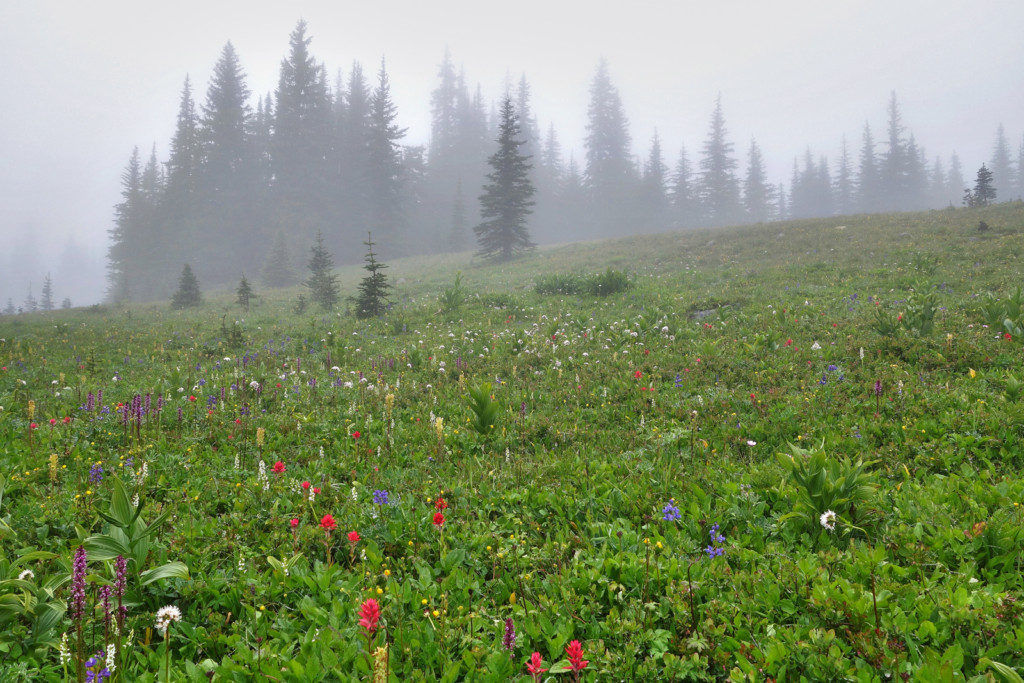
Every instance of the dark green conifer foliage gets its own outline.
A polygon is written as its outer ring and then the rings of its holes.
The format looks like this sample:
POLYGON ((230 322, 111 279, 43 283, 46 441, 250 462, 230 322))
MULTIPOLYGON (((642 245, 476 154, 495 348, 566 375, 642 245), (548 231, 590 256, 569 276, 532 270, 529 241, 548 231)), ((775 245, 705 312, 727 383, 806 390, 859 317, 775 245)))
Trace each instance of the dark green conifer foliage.
POLYGON ((355 313, 358 318, 378 317, 386 312, 392 287, 383 271, 388 266, 377 261, 373 248, 375 244, 372 239, 372 233, 368 233, 368 239, 364 243, 367 247, 367 251, 364 268, 369 274, 363 278, 358 287, 358 295, 352 299, 355 305, 355 313))
POLYGON ((333 258, 324 244, 323 234, 318 231, 315 244, 311 248, 311 258, 309 262, 310 277, 305 283, 310 291, 310 301, 319 305, 325 310, 332 310, 339 301, 340 297, 340 290, 337 280, 337 276, 333 274, 333 258))
POLYGON ((171 301, 172 307, 176 309, 181 309, 198 306, 202 303, 202 296, 199 287, 199 283, 190 266, 186 263, 179 278, 178 289, 174 294, 171 301))
POLYGON ((64 309, 68 309, 72 308, 72 302, 70 298, 71 297, 65 297, 62 302, 61 304, 61 308, 64 309))
POLYGON ((379 235, 385 235, 385 242, 395 243, 402 226, 402 173, 400 140, 405 136, 406 129, 396 125, 397 109, 391 98, 390 84, 383 59, 378 76, 378 84, 370 99, 368 123, 366 132, 367 140, 365 173, 369 215, 369 223, 379 235))
POLYGON ((993 183, 993 174, 984 163, 979 169, 977 173, 975 185, 973 190, 967 190, 964 197, 964 204, 970 207, 978 207, 987 206, 995 201, 996 195, 996 190, 993 183))
POLYGON ((701 160, 700 195, 704 215, 711 225, 727 225, 739 221, 742 215, 741 211, 739 182, 735 172, 737 161, 733 155, 734 144, 728 141, 720 95, 712 115, 708 137, 703 146, 701 160))
POLYGON ((236 291, 236 302, 247 314, 250 308, 251 300, 254 294, 250 284, 244 274, 243 274, 236 291))
POLYGON ((488 160, 492 170, 487 176, 488 181, 480 198, 483 222, 474 228, 479 244, 479 255, 496 260, 507 261, 517 254, 533 248, 527 225, 527 219, 532 211, 534 188, 529 176, 531 165, 528 157, 520 153, 519 148, 522 144, 517 116, 514 110, 511 97, 506 96, 501 107, 498 141, 498 149, 488 160))

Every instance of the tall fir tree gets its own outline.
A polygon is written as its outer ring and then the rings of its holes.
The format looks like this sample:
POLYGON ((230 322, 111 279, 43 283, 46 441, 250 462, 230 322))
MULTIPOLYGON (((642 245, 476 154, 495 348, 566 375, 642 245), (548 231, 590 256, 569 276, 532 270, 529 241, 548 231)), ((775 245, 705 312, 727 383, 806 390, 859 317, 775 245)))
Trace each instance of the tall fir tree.
POLYGON ((733 155, 734 145, 728 140, 720 96, 717 96, 711 119, 708 136, 703 146, 700 164, 701 171, 699 192, 704 214, 710 225, 726 225, 738 222, 741 217, 739 182, 736 176, 737 161, 733 155))
POLYGON ((943 208, 948 204, 947 191, 947 178, 941 157, 936 156, 929 175, 929 205, 934 208, 943 208))
POLYGON ((841 142, 840 155, 834 191, 835 209, 839 215, 848 215, 855 212, 854 182, 851 159, 850 159, 846 136, 844 135, 841 142))
POLYGON ((681 146, 679 156, 674 171, 671 192, 671 201, 673 218, 672 225, 677 229, 696 227, 701 223, 700 205, 698 191, 689 159, 685 147, 681 146))
POLYGON ((888 211, 897 211, 904 205, 907 197, 907 182, 908 162, 904 128, 895 91, 892 91, 888 105, 887 148, 880 167, 882 204, 881 209, 888 211))
MULTIPOLYGON (((274 180, 274 204, 277 210, 277 227, 301 240, 310 239, 313 234, 326 228, 330 222, 330 176, 325 152, 329 145, 331 130, 331 109, 325 68, 314 59, 309 49, 312 38, 308 35, 305 21, 300 20, 290 35, 288 55, 281 62, 275 98, 272 148, 274 180)), ((334 236, 332 243, 340 243, 341 236, 334 236)))
POLYGON ((378 84, 371 97, 367 135, 367 165, 366 169, 369 211, 369 225, 384 242, 386 252, 391 253, 398 252, 403 223, 401 146, 399 141, 405 136, 406 129, 397 125, 397 108, 391 98, 389 81, 383 58, 378 75, 378 84))
POLYGON ((648 232, 665 230, 668 214, 667 181, 668 170, 663 160, 660 138, 656 131, 652 140, 641 183, 638 211, 638 225, 643 231, 648 232))
POLYGON ((621 233, 633 216, 636 179, 630 151, 631 139, 620 94, 611 81, 606 62, 602 58, 591 85, 585 143, 586 151, 586 179, 590 194, 591 224, 598 237, 621 233))
POLYGON ((236 290, 236 303, 247 313, 249 312, 252 299, 255 296, 252 288, 244 273, 243 274, 236 290))
POLYGON ((950 161, 950 167, 947 176, 947 195, 951 205, 958 205, 967 187, 965 179, 963 175, 963 167, 958 155, 955 151, 951 154, 950 161))
POLYGON ((756 223, 766 222, 770 219, 771 187, 767 180, 762 153, 756 141, 751 140, 748 156, 747 172, 744 183, 743 201, 747 220, 756 223))
POLYGON ((1010 199, 1016 182, 1012 161, 1010 146, 1005 134, 1004 126, 1001 122, 998 126, 993 148, 992 157, 988 170, 992 172, 992 185, 998 196, 1004 199, 1010 199))
POLYGON ((881 186, 881 179, 875 149, 875 144, 869 123, 865 123, 863 131, 856 188, 856 200, 857 210, 862 213, 873 213, 881 210, 883 200, 881 186))
POLYGON ((451 227, 449 238, 449 251, 458 252, 465 250, 467 245, 467 234, 466 230, 467 226, 466 204, 461 181, 459 181, 456 187, 456 192, 452 204, 451 227))
POLYGON ((500 112, 501 119, 497 141, 498 149, 488 160, 491 170, 487 177, 488 181, 480 198, 482 222, 474 228, 479 244, 479 255, 496 260, 507 261, 517 254, 533 248, 534 244, 530 237, 527 222, 532 210, 535 189, 530 179, 531 160, 518 150, 523 144, 516 114, 510 96, 505 96, 500 112))
POLYGON ((44 279, 41 291, 40 306, 44 311, 52 311, 55 307, 53 292, 53 287, 51 275, 47 273, 44 279))
POLYGON ((977 173, 975 184, 972 190, 966 190, 964 198, 964 203, 970 207, 983 207, 994 203, 997 197, 997 191, 994 184, 994 175, 992 171, 988 169, 986 165, 982 164, 977 173))
POLYGON ((321 306, 323 310, 331 311, 340 299, 340 289, 337 276, 333 273, 334 265, 333 257, 325 245, 322 232, 318 232, 314 244, 311 248, 311 257, 308 265, 310 276, 305 283, 310 292, 310 301, 321 306))
POLYGON ((142 227, 143 203, 141 184, 142 171, 139 151, 136 146, 121 177, 121 201, 115 206, 115 224, 109 232, 110 245, 108 249, 108 299, 115 303, 126 302, 130 298, 131 288, 129 277, 134 251, 137 247, 142 227))
POLYGON ((900 207, 905 210, 919 210, 928 208, 928 184, 927 163, 924 150, 917 144, 914 134, 909 134, 906 149, 906 157, 904 194, 900 207))

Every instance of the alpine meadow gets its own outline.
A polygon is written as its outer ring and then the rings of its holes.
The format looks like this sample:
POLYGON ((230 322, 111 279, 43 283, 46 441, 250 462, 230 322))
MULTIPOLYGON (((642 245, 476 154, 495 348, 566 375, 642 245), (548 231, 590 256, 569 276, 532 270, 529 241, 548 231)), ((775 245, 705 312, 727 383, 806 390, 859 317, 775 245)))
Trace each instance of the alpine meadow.
POLYGON ((551 10, 544 26, 446 0, 430 10, 399 0, 356 19, 319 0, 296 22, 295 9, 183 5, 195 22, 154 8, 152 17, 118 0, 119 11, 16 0, 0 22, 0 43, 24 46, 29 36, 91 34, 52 51, 5 52, 6 91, 38 94, 36 102, 1 94, 12 124, 0 140, 0 434, 0 681, 100 683, 194 681, 532 681, 911 681, 1022 682, 1024 666, 1024 99, 1013 79, 1024 64, 1017 8, 980 7, 967 18, 952 0, 939 0, 928 18, 873 0, 853 9, 781 2, 780 13, 653 3, 649 35, 630 32, 640 8, 581 16, 582 4, 521 7, 525 16, 551 10), (69 98, 16 88, 25 74, 59 72, 69 98), (669 29, 690 13, 712 23, 683 39, 669 29), (372 69, 351 57, 376 49, 372 69))

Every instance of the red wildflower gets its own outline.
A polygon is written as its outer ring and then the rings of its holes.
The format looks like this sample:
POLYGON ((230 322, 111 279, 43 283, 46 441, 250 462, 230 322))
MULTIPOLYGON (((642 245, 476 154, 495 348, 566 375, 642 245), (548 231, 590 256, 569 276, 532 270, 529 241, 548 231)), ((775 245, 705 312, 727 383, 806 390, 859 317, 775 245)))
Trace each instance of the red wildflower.
POLYGON ((309 481, 304 481, 301 483, 301 487, 306 490, 310 489, 310 485, 311 485, 309 481))
POLYGON ((589 661, 587 660, 583 660, 582 646, 578 640, 572 640, 566 649, 566 653, 569 659, 571 669, 576 672, 583 670, 588 665, 589 661))
POLYGON ((448 505, 444 498, 440 497, 435 501, 434 505, 437 510, 440 511, 447 509, 448 505))
POLYGON ((30 430, 34 430, 38 427, 37 423, 33 422, 28 426, 30 426, 30 430))
POLYGON ((50 418, 49 422, 51 426, 55 426, 57 422, 58 421, 54 418, 50 418))
POLYGON ((320 491, 320 488, 318 487, 314 487, 312 490, 315 495, 319 495, 320 491))
POLYGON ((1013 339, 1011 333, 1007 332, 1004 335, 1004 339, 1009 340, 1013 339))
POLYGON ((361 434, 359 431, 354 431, 352 434, 353 439, 359 440, 358 439, 360 438, 361 434))
POLYGON ((332 515, 328 513, 323 516, 320 525, 325 531, 329 531, 335 529, 337 525, 332 515))
POLYGON ((433 519, 433 526, 440 527, 444 524, 445 520, 444 514, 439 511, 434 514, 433 519))
POLYGON ((272 470, 275 474, 279 474, 283 473, 286 469, 285 464, 281 461, 277 461, 273 466, 272 470))
POLYGON ((634 374, 634 377, 637 379, 641 378, 643 373, 639 370, 636 370, 634 374))
POLYGON ((299 519, 297 518, 293 518, 290 520, 290 524, 292 528, 296 528, 299 524, 299 519))
POLYGON ((539 652, 534 651, 532 654, 527 664, 527 671, 532 675, 536 676, 549 670, 546 668, 542 668, 543 659, 539 652))
POLYGON ((354 544, 358 542, 360 539, 358 532, 353 530, 348 533, 347 537, 350 543, 354 544))
POLYGON ((71 417, 69 416, 65 416, 63 419, 63 423, 66 424, 70 423, 71 419, 71 417))
POLYGON ((371 598, 366 600, 362 605, 359 611, 360 619, 358 623, 362 627, 370 634, 374 633, 377 629, 381 611, 379 605, 376 600, 371 598))
POLYGON ((242 422, 240 418, 236 418, 235 423, 236 425, 240 425, 242 422))
POLYGON ((195 396, 194 395, 190 395, 188 400, 191 402, 195 402, 197 400, 195 396))

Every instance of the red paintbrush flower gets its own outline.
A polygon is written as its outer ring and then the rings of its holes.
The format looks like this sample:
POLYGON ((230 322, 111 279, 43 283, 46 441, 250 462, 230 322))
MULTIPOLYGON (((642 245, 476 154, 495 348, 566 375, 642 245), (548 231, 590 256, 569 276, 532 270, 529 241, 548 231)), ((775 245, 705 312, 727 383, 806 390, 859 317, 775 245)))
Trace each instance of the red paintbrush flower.
POLYGON ((566 649, 566 653, 569 659, 571 669, 576 672, 583 670, 589 664, 588 660, 583 660, 582 646, 578 640, 572 640, 566 649))
POLYGON ((527 664, 527 672, 536 677, 542 673, 549 670, 546 668, 542 668, 543 659, 539 652, 534 651, 532 654, 527 664))
POLYGON ((353 531, 348 532, 347 537, 350 543, 355 544, 360 540, 360 536, 357 531, 353 531))
POLYGON ((374 633, 377 629, 381 611, 379 605, 376 600, 371 598, 366 600, 362 605, 359 611, 360 619, 358 623, 362 627, 370 634, 374 633))
POLYGON ((285 464, 281 461, 276 461, 271 470, 276 474, 280 474, 285 472, 286 468, 285 464))
POLYGON ((326 531, 330 531, 336 528, 337 526, 336 522, 331 514, 327 513, 323 517, 319 525, 326 531))
POLYGON ((444 524, 445 520, 444 514, 439 511, 434 514, 433 519, 433 526, 440 527, 444 524))

